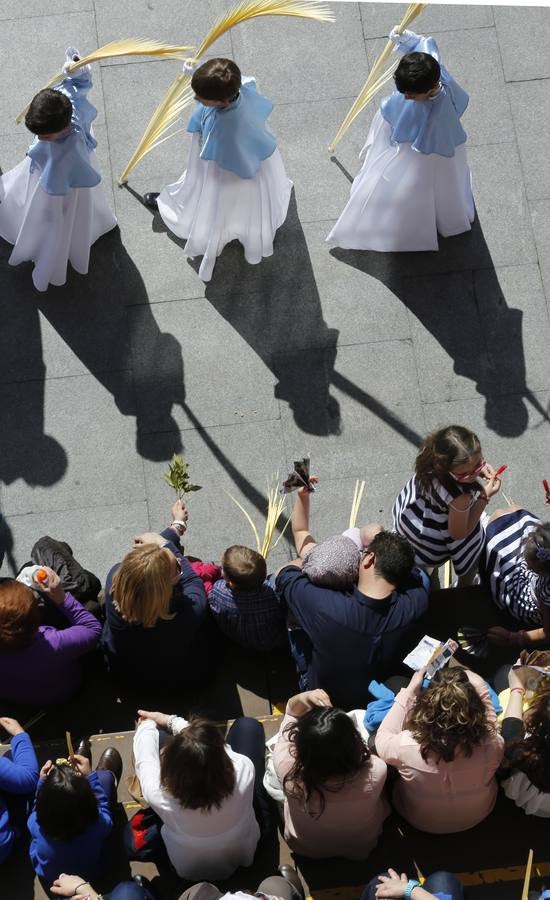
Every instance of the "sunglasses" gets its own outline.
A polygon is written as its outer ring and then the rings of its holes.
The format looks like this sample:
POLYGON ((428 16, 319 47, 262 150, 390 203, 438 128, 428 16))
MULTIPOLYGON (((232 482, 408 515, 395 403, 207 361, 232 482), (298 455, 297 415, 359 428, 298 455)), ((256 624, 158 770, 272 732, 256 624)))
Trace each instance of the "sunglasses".
POLYGON ((486 463, 485 459, 482 457, 479 462, 471 471, 464 473, 456 474, 451 471, 449 473, 453 479, 459 482, 463 482, 476 475, 480 473, 483 468, 485 467, 486 463))

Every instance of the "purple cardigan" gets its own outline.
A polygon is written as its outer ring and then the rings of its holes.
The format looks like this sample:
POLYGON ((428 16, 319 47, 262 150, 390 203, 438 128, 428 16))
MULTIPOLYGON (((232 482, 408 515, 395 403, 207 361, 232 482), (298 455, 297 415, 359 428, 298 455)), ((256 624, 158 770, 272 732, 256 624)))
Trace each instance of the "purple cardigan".
POLYGON ((58 608, 68 620, 68 627, 62 631, 49 626, 40 626, 30 645, 12 653, 0 653, 0 691, 9 701, 27 704, 52 704, 62 702, 75 693, 80 683, 81 676, 78 658, 96 645, 101 633, 101 623, 81 605, 71 594, 67 593, 63 602, 58 608))

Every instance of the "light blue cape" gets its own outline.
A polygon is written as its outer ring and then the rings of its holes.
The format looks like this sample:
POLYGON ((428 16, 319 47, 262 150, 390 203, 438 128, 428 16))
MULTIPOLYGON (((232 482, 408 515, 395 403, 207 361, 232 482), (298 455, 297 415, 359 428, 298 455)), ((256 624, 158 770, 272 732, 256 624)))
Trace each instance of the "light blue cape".
POLYGON ((68 77, 55 88, 65 94, 71 101, 73 108, 70 131, 55 140, 46 141, 36 138, 26 153, 31 159, 31 172, 38 168, 41 172, 39 183, 43 190, 52 195, 66 195, 72 188, 93 187, 101 181, 101 177, 90 161, 90 152, 95 149, 97 143, 91 131, 91 125, 97 114, 95 107, 88 101, 86 95, 92 86, 92 81, 90 67, 86 67, 73 77, 68 77))
POLYGON ((266 120, 273 108, 272 102, 257 92, 254 79, 244 79, 239 95, 229 106, 223 109, 208 107, 198 103, 190 118, 187 128, 188 132, 201 134, 201 146, 200 155, 202 159, 215 161, 221 168, 231 171, 240 177, 250 179, 255 177, 262 161, 271 156, 276 148, 276 140, 266 127, 266 120))
POLYGON ((396 91, 388 98, 382 101, 380 108, 382 116, 392 126, 391 143, 410 143, 414 150, 426 154, 434 153, 446 157, 454 157, 455 148, 466 141, 467 136, 460 122, 460 118, 467 107, 469 100, 468 94, 460 87, 441 63, 436 42, 431 38, 413 34, 408 42, 399 45, 399 51, 404 53, 415 52, 423 52, 431 55, 440 62, 441 70, 441 90, 435 98, 422 101, 407 100, 404 95, 396 91))

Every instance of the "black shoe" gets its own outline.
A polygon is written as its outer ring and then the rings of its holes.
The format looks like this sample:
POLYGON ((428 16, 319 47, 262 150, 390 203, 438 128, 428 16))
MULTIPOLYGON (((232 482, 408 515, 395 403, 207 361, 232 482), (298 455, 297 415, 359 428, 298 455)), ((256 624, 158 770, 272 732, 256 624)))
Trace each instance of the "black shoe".
POLYGON ((278 867, 278 872, 285 880, 290 885, 297 900, 305 900, 305 892, 300 878, 295 868, 288 865, 282 865, 278 867))
POLYGON ((148 192, 143 195, 142 201, 144 205, 150 209, 158 210, 157 198, 159 197, 159 192, 148 192))
POLYGON ((122 775, 123 763, 120 754, 116 748, 112 747, 109 747, 102 753, 95 770, 107 770, 113 773, 115 780, 115 785, 118 787, 122 775))
POLYGON ((86 737, 81 739, 78 745, 75 749, 75 753, 84 757, 87 758, 91 766, 92 762, 92 753, 91 746, 89 738, 86 737))

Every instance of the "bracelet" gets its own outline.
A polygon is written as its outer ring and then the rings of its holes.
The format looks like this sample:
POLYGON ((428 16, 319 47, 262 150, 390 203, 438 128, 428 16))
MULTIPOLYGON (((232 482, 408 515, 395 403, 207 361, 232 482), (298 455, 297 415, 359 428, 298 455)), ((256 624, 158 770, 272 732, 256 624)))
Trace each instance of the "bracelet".
POLYGON ((412 892, 416 887, 420 886, 420 882, 418 880, 410 879, 405 887, 404 891, 403 896, 406 900, 410 900, 412 892))
POLYGON ((78 894, 79 890, 83 887, 87 885, 91 887, 90 883, 87 881, 83 881, 75 888, 74 893, 75 895, 78 894))
POLYGON ((525 688, 517 686, 514 687, 510 689, 510 693, 515 692, 513 691, 519 692, 523 695, 525 694, 526 690, 525 688))
POLYGON ((182 528, 184 533, 187 529, 187 526, 185 522, 181 520, 175 520, 171 522, 171 526, 170 527, 178 526, 182 528))

